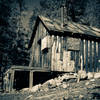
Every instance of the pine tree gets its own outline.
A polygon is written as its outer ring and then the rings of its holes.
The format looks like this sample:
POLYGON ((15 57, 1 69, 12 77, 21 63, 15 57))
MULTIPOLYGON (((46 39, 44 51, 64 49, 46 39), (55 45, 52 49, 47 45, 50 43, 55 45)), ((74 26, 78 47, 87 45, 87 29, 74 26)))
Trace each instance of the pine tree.
POLYGON ((4 0, 0 1, 0 62, 2 65, 3 66, 7 66, 8 64, 8 67, 11 62, 9 60, 9 56, 7 55, 10 55, 10 51, 12 42, 12 39, 13 35, 11 30, 10 29, 10 23, 9 23, 11 15, 11 7, 12 1, 8 0, 4 0))
POLYGON ((87 20, 88 25, 95 26, 96 27, 100 27, 100 20, 99 22, 100 18, 100 1, 98 0, 88 0, 84 14, 85 18, 86 22, 87 20))
POLYGON ((28 65, 29 59, 29 52, 27 51, 26 44, 28 44, 27 33, 23 27, 21 23, 19 26, 19 24, 21 20, 19 20, 20 18, 20 11, 23 10, 19 8, 21 7, 17 5, 20 5, 14 1, 13 2, 10 0, 4 0, 0 1, 0 15, 1 13, 0 18, 0 64, 3 66, 5 66, 5 70, 6 69, 12 65, 28 65), (4 12, 2 10, 3 8, 4 12), (20 31, 19 29, 20 26, 20 31))

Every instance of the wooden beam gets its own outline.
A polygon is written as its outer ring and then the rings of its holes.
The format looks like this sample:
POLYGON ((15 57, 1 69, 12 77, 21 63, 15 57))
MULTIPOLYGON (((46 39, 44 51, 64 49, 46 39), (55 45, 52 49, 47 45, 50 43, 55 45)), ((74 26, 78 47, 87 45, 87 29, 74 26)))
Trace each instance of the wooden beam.
POLYGON ((53 66, 54 62, 54 35, 52 35, 52 44, 51 57, 51 71, 53 71, 53 68, 54 64, 53 66))
POLYGON ((86 40, 84 40, 84 67, 85 69, 86 61, 86 40))
POLYGON ((10 90, 8 91, 13 91, 14 79, 15 70, 11 70, 11 74, 10 81, 10 90))
POLYGON ((85 52, 86 56, 85 59, 86 57, 85 62, 86 63, 85 66, 86 72, 88 72, 88 40, 86 40, 85 43, 86 43, 85 48, 86 49, 85 52))
POLYGON ((61 49, 60 58, 63 62, 63 49, 64 51, 63 46, 63 35, 61 38, 61 49))
POLYGON ((97 71, 98 73, 98 42, 96 42, 96 61, 97 71))
POLYGON ((75 71, 77 72, 78 71, 79 61, 79 51, 76 51, 75 54, 75 71))
POLYGON ((84 68, 84 63, 85 63, 84 59, 85 59, 84 51, 85 47, 84 49, 85 44, 85 40, 82 40, 82 50, 83 62, 83 70, 84 68))
POLYGON ((33 71, 30 71, 29 76, 29 88, 31 89, 33 86, 33 71))
POLYGON ((89 56, 90 61, 89 59, 90 64, 89 71, 92 72, 93 70, 93 68, 92 63, 93 65, 92 60, 92 41, 90 41, 90 56, 89 54, 90 58, 89 56))
POLYGON ((84 60, 83 56, 84 58, 83 53, 83 40, 81 40, 80 51, 80 62, 81 70, 83 70, 84 63, 82 62, 84 61, 83 58, 84 60))
POLYGON ((94 72, 98 71, 97 70, 97 66, 96 61, 97 58, 95 57, 97 57, 96 50, 96 42, 94 40, 94 72))
POLYGON ((100 42, 98 42, 98 71, 100 71, 100 42))

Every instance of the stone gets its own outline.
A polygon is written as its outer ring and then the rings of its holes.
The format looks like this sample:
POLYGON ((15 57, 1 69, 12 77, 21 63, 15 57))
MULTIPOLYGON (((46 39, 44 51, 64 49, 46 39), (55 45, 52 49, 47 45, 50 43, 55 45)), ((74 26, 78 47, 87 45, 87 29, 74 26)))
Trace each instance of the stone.
POLYGON ((94 78, 96 79, 100 78, 100 72, 94 74, 94 78))
POLYGON ((77 73, 74 73, 74 77, 77 77, 78 76, 77 73))
POLYGON ((89 82, 86 82, 85 85, 89 85, 89 82))
POLYGON ((52 79, 50 80, 49 80, 42 85, 43 88, 53 88, 57 86, 57 83, 59 83, 57 79, 52 79))
POLYGON ((63 84, 62 86, 65 90, 67 88, 67 84, 63 84))
POLYGON ((81 79, 83 79, 87 78, 87 76, 86 71, 80 70, 78 73, 78 77, 81 79))
POLYGON ((90 82, 94 82, 95 80, 96 79, 91 79, 90 82))
POLYGON ((44 90, 45 92, 49 92, 47 91, 50 89, 46 88, 44 90))
POLYGON ((30 95, 23 100, 33 100, 33 95, 30 95))
POLYGON ((29 91, 29 88, 23 88, 23 89, 19 91, 21 92, 25 92, 29 91))
POLYGON ((58 86, 62 85, 61 84, 61 82, 55 84, 58 86))
POLYGON ((38 85, 34 86, 33 86, 31 90, 30 88, 30 92, 34 92, 38 91, 41 86, 41 84, 38 85))
POLYGON ((55 80, 53 79, 52 79, 47 82, 51 85, 55 84, 55 80))
POLYGON ((62 86, 62 88, 66 89, 69 85, 70 84, 63 83, 62 86))
POLYGON ((93 79, 94 78, 94 74, 92 72, 88 72, 87 75, 88 79, 93 79))
POLYGON ((68 79, 69 76, 66 74, 64 74, 61 78, 63 79, 61 80, 68 79))
POLYGON ((79 100, 83 99, 84 97, 85 96, 81 95, 79 96, 79 100))

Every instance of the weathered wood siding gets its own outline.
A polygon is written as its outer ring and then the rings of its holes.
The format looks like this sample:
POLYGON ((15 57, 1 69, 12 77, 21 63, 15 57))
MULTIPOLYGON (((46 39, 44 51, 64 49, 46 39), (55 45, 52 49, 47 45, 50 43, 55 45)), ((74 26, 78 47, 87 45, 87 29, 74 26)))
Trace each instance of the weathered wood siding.
POLYGON ((80 53, 80 64, 81 62, 80 67, 82 70, 86 70, 86 72, 95 72, 99 71, 99 60, 98 60, 100 57, 100 52, 98 44, 99 46, 99 42, 91 40, 81 39, 81 43, 80 48, 81 46, 80 53))
POLYGON ((86 70, 86 72, 90 72, 94 71, 95 72, 100 70, 100 44, 99 42, 87 39, 83 39, 70 37, 66 36, 50 35, 48 33, 46 29, 41 22, 40 22, 37 28, 36 33, 32 47, 32 52, 30 66, 37 67, 43 67, 48 68, 52 71, 58 71, 71 72, 76 71, 76 72, 81 69, 82 70, 86 70))
POLYGON ((50 62, 49 64, 50 60, 49 54, 50 53, 49 49, 47 53, 43 53, 41 49, 41 45, 43 45, 41 43, 43 38, 47 35, 48 35, 48 33, 46 29, 41 22, 40 22, 37 28, 35 38, 34 36, 34 40, 32 46, 32 52, 31 57, 30 66, 35 67, 44 67, 48 66, 46 67, 50 66, 50 62))
POLYGON ((86 70, 86 72, 96 72, 100 70, 100 44, 99 42, 87 39, 77 39, 73 38, 65 37, 56 36, 52 36, 53 40, 54 40, 52 48, 52 63, 51 70, 56 71, 65 71, 67 72, 76 71, 76 72, 81 69, 82 70, 86 70), (71 55, 73 53, 74 55, 73 60, 71 56, 71 55), (77 42, 76 44, 76 40, 78 40, 77 42), (71 39, 71 40, 67 40, 70 39, 71 39), (72 40, 73 39, 73 42, 72 40))
POLYGON ((71 72, 75 71, 75 59, 71 60, 71 52, 73 51, 68 51, 67 47, 68 49, 67 41, 67 37, 59 36, 54 36, 53 34, 52 39, 53 43, 52 48, 52 57, 51 62, 52 60, 51 65, 51 70, 54 71, 58 71, 71 72))

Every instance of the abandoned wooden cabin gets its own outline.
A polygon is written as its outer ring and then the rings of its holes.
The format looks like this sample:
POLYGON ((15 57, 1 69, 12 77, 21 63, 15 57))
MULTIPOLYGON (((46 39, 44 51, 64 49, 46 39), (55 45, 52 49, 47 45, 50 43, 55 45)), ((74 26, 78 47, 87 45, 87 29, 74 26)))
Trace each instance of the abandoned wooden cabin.
POLYGON ((65 25, 62 25, 62 21, 55 19, 57 20, 52 20, 48 18, 42 16, 38 16, 35 24, 34 28, 29 44, 29 49, 30 47, 32 52, 31 54, 31 58, 29 66, 12 66, 5 74, 5 79, 8 79, 6 80, 4 85, 5 89, 3 90, 7 91, 11 91, 14 89, 18 89, 18 90, 26 87, 30 87, 31 88, 36 80, 43 82, 43 77, 45 81, 46 80, 50 77, 52 77, 47 74, 50 72, 78 72, 79 69, 84 70, 87 72, 96 72, 100 71, 100 29, 99 29, 93 27, 80 24, 71 21, 67 21, 65 25), (41 75, 45 74, 44 75, 44 76, 41 75), (34 73, 36 72, 37 74, 34 73), (33 80, 34 78, 34 82, 33 80))
MULTIPOLYGON (((44 77, 44 80, 46 80, 52 77, 53 75, 51 76, 47 74, 53 72, 54 75, 56 71, 57 72, 77 72, 80 70, 84 70, 87 72, 96 72, 100 71, 100 29, 95 28, 93 27, 80 24, 76 23, 72 21, 66 20, 65 22, 63 12, 61 12, 61 20, 55 19, 52 20, 43 16, 38 16, 36 21, 35 24, 31 38, 29 44, 29 48, 32 53, 31 54, 31 58, 29 66, 12 66, 5 74, 5 79, 7 79, 8 80, 4 82, 5 91, 11 91, 14 89, 18 89, 18 90, 26 87, 30 87, 30 88, 34 85, 35 81, 38 80, 42 83, 44 77), (33 81, 33 77, 34 78, 36 78, 36 80, 34 79, 34 83, 33 81), (42 77, 43 73, 45 75, 42 77)), ((61 11, 64 11, 63 8, 64 7, 61 7, 61 11)))
POLYGON ((100 29, 95 28, 93 27, 80 24, 71 21, 67 21, 65 25, 62 26, 62 25, 61 21, 56 19, 54 20, 52 20, 48 18, 42 16, 38 16, 36 21, 32 36, 29 45, 29 49, 30 47, 32 51, 31 58, 30 67, 38 67, 42 69, 47 69, 51 71, 70 72, 76 72, 81 69, 82 70, 86 70, 86 72, 90 72, 94 71, 95 72, 100 70, 100 29))

